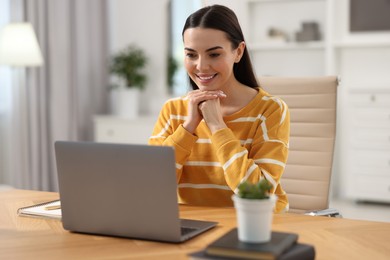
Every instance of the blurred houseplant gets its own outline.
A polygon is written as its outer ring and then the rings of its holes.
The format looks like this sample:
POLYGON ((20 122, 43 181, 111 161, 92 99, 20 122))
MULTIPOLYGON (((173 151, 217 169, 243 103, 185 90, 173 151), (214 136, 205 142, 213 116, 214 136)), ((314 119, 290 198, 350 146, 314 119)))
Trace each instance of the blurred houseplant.
POLYGON ((142 49, 133 44, 131 44, 113 55, 111 58, 109 70, 111 74, 115 76, 119 84, 113 85, 113 113, 121 117, 130 118, 135 118, 138 116, 140 91, 143 90, 147 81, 147 76, 143 70, 147 63, 148 59, 142 49))
POLYGON ((174 57, 173 56, 169 56, 168 58, 167 65, 167 81, 169 93, 172 94, 173 92, 173 88, 175 83, 174 78, 176 72, 178 68, 178 63, 174 57))
POLYGON ((246 182, 241 183, 238 187, 238 193, 232 196, 237 215, 238 236, 240 241, 252 243, 261 243, 270 241, 272 230, 271 228, 272 224, 272 219, 274 204, 275 206, 276 196, 270 193, 273 186, 269 181, 264 178, 260 182, 253 184, 246 182))
POLYGON ((147 63, 147 58, 143 50, 135 45, 130 45, 112 56, 110 67, 110 73, 114 75, 123 80, 124 80, 126 88, 136 88, 143 89, 146 83, 147 79, 146 74, 142 71, 147 63))
POLYGON ((238 187, 238 195, 240 198, 247 199, 269 199, 270 195, 270 190, 272 189, 272 185, 268 180, 264 179, 263 178, 260 182, 253 184, 246 182, 241 183, 238 187))

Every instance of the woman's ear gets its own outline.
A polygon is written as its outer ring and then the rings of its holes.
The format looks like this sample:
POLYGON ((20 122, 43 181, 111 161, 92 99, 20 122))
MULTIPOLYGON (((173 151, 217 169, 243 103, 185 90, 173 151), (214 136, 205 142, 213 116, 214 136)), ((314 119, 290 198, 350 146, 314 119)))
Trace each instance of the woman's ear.
POLYGON ((246 45, 244 41, 241 41, 236 50, 237 51, 236 54, 235 63, 239 63, 244 53, 244 52, 246 45))

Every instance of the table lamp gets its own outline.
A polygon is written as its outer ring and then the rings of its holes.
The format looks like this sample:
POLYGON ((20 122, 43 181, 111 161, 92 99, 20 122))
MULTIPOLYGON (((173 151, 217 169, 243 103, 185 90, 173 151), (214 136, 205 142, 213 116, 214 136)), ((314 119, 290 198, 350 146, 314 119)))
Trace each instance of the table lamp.
POLYGON ((0 64, 2 64, 17 67, 26 67, 41 66, 43 63, 43 58, 38 44, 37 39, 32 26, 30 23, 11 23, 4 26, 1 33, 0 38, 0 64))

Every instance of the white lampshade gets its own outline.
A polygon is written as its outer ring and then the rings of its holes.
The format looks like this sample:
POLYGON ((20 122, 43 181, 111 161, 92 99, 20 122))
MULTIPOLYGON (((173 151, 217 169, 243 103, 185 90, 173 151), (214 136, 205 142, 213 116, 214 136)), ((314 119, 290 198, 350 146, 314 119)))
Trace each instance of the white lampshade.
POLYGON ((37 39, 32 26, 30 23, 12 23, 3 27, 0 37, 0 63, 3 64, 13 66, 39 66, 43 64, 43 58, 38 44, 37 39))

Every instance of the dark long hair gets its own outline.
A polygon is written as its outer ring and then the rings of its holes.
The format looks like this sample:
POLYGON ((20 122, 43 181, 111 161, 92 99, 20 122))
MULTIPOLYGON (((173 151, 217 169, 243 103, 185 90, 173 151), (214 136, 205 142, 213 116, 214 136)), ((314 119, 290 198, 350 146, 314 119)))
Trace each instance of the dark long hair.
MULTIPOLYGON (((187 29, 199 27, 219 30, 225 32, 234 50, 238 47, 241 42, 245 41, 241 28, 236 15, 231 9, 221 5, 212 5, 200 9, 192 14, 187 18, 181 35, 184 37, 184 33, 187 29)), ((250 87, 255 88, 259 86, 257 82, 248 51, 246 47, 245 47, 243 55, 240 61, 234 64, 233 71, 236 79, 241 83, 250 87)), ((191 78, 189 78, 191 86, 194 90, 199 88, 191 78)))

